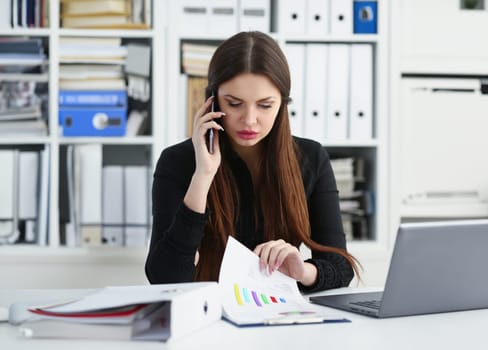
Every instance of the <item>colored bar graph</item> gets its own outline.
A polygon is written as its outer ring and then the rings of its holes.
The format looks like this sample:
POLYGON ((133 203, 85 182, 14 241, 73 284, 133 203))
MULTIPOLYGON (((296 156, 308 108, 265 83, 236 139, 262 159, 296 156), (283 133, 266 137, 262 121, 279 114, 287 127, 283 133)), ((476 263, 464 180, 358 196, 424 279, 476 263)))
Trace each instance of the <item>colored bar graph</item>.
POLYGON ((234 296, 236 300, 237 304, 243 306, 247 304, 249 305, 254 304, 259 307, 264 307, 262 306, 282 303, 286 303, 286 299, 281 297, 270 296, 263 293, 259 293, 253 290, 249 290, 248 288, 240 288, 239 284, 235 283, 233 286, 234 292, 234 296))

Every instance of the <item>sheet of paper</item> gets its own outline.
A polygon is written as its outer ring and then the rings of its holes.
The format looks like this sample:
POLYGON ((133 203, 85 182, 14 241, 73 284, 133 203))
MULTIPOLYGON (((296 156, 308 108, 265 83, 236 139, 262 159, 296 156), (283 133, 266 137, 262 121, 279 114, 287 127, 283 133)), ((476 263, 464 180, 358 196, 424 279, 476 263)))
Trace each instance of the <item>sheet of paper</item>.
POLYGON ((282 320, 292 323, 300 323, 308 321, 322 322, 326 320, 343 319, 330 314, 326 314, 324 308, 309 303, 300 293, 295 280, 276 270, 270 275, 259 270, 259 257, 232 237, 229 237, 220 270, 219 283, 223 297, 223 315, 230 321, 239 325, 266 324, 278 323, 282 320))

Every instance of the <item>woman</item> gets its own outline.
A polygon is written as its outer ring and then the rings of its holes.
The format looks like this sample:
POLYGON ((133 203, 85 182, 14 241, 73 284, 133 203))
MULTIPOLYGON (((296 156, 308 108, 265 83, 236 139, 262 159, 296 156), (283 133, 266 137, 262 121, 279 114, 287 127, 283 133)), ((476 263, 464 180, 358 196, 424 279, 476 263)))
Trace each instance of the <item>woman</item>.
POLYGON ((324 148, 316 142, 291 136, 287 107, 290 89, 290 76, 286 58, 277 44, 271 37, 259 32, 241 32, 228 39, 217 48, 209 65, 208 76, 207 99, 195 116, 192 138, 164 150, 158 162, 154 176, 153 191, 153 229, 145 273, 151 283, 170 283, 217 279, 228 235, 232 235, 260 256, 260 268, 268 274, 278 270, 295 279, 303 292, 311 292, 348 285, 357 269, 355 259, 347 253, 339 208, 338 192, 328 156, 324 148), (312 249, 312 259, 302 261, 298 248, 302 242, 312 249), (209 152, 206 135, 210 129, 214 129, 213 152, 209 152), (211 113, 212 102, 221 109, 211 113))

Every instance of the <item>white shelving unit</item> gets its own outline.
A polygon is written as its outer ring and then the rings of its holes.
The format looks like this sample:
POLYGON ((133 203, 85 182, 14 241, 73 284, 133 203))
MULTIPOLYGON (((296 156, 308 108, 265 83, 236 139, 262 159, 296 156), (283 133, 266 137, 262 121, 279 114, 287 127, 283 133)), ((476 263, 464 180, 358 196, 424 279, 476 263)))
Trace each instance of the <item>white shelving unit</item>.
POLYGON ((487 32, 488 12, 485 4, 482 9, 467 9, 462 6, 476 5, 476 2, 449 0, 400 0, 391 4, 391 71, 390 75, 391 101, 390 145, 391 149, 389 201, 390 205, 390 227, 392 231, 401 221, 419 221, 488 218, 488 202, 486 196, 486 166, 479 162, 486 147, 486 138, 481 130, 486 130, 483 104, 486 99, 480 91, 481 82, 488 73, 488 51, 485 45, 479 45, 471 38, 474 33, 487 32), (460 183, 464 186, 473 186, 472 190, 479 191, 480 198, 475 200, 461 200, 455 196, 431 200, 421 197, 425 190, 433 192, 441 190, 457 192, 460 183), (420 195, 419 201, 405 201, 405 191, 414 184, 416 188, 414 194, 420 195), (412 173, 411 158, 415 158, 415 170, 419 175, 413 180, 408 175, 412 173), (448 157, 455 161, 456 170, 446 165, 448 157), (414 155, 420 155, 433 161, 426 166, 424 160, 414 155), (443 150, 432 157, 433 150, 443 150), (432 127, 434 120, 439 120, 438 125, 432 127), (455 93, 463 90, 471 93, 455 93), (413 95, 412 91, 424 91, 413 95), (419 96, 424 96, 420 103, 419 96), (452 150, 459 153, 453 155, 452 150), (405 150, 412 152, 407 155, 405 150))
POLYGON ((60 28, 60 0, 49 0, 49 28, 16 28, 0 30, 0 37, 32 37, 41 38, 48 42, 49 74, 49 132, 47 136, 39 137, 6 137, 0 139, 0 146, 47 145, 50 149, 49 229, 47 246, 27 245, 8 245, 0 246, 0 258, 2 287, 92 287, 113 284, 124 284, 147 283, 143 267, 146 254, 146 248, 99 246, 101 247, 82 247, 68 248, 60 244, 59 209, 59 148, 65 145, 94 144, 120 146, 145 146, 150 152, 151 173, 165 144, 166 70, 165 48, 166 44, 166 2, 153 0, 152 11, 154 18, 151 29, 103 30, 60 28), (119 37, 125 39, 143 39, 151 43, 151 70, 152 74, 151 97, 151 132, 150 136, 124 137, 64 137, 59 134, 58 114, 59 37, 119 37))
MULTIPOLYGON (((79 30, 59 28, 59 0, 50 0, 50 29, 16 29, 0 31, 0 36, 29 36, 46 38, 49 42, 49 68, 50 79, 49 122, 50 132, 48 137, 33 137, 21 139, 0 139, 0 145, 46 144, 51 146, 51 181, 49 213, 50 226, 50 242, 48 247, 0 246, 0 278, 6 282, 4 287, 94 287, 119 284, 146 283, 143 267, 146 254, 146 249, 101 247, 97 248, 67 248, 59 245, 58 181, 59 147, 68 144, 94 143, 106 145, 141 145, 151 148, 153 167, 163 148, 186 138, 185 88, 182 83, 180 68, 180 44, 182 39, 201 40, 225 40, 229 35, 207 35, 192 24, 188 24, 196 32, 183 34, 178 30, 182 25, 175 9, 183 3, 177 0, 153 1, 153 28, 149 30, 79 30), (129 138, 66 138, 58 136, 58 43, 61 36, 80 36, 142 38, 152 42, 152 136, 129 138), (28 277, 17 278, 21 274, 28 277)), ((378 285, 384 282, 391 245, 388 198, 389 116, 389 1, 378 0, 378 35, 290 35, 280 32, 271 32, 272 36, 282 45, 289 41, 304 43, 371 43, 374 47, 374 139, 363 141, 350 140, 323 144, 329 149, 353 149, 368 153, 374 161, 372 165, 373 178, 369 180, 375 192, 375 213, 372 240, 350 242, 347 247, 361 262, 364 268, 363 281, 369 285, 378 285)))

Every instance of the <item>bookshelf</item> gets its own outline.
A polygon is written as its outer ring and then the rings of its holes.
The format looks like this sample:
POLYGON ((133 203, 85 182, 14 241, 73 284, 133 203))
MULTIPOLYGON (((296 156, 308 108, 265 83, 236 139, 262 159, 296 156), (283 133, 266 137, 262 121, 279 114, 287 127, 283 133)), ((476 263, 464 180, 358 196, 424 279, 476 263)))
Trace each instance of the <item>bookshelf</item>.
MULTIPOLYGON (((49 176, 50 180, 49 195, 49 203, 46 210, 49 221, 49 228, 45 242, 25 244, 6 244, 0 246, 0 262, 3 267, 0 276, 3 286, 79 286, 99 286, 110 284, 146 283, 143 268, 145 256, 145 243, 134 246, 107 246, 103 244, 91 246, 78 242, 71 246, 67 246, 63 233, 63 226, 60 222, 60 196, 63 192, 59 170, 62 166, 61 154, 63 149, 90 146, 98 147, 102 150, 104 166, 111 165, 129 166, 142 163, 148 170, 148 183, 156 160, 165 143, 164 139, 165 91, 165 48, 166 16, 160 16, 152 25, 152 13, 166 14, 165 2, 155 1, 153 5, 147 0, 133 2, 152 6, 152 11, 144 14, 148 19, 150 26, 126 26, 122 28, 93 29, 75 28, 66 28, 62 26, 61 3, 57 0, 49 0, 48 12, 49 26, 42 28, 30 28, 21 25, 10 28, 6 26, 0 26, 0 38, 39 38, 44 44, 48 60, 48 105, 45 117, 48 128, 46 135, 30 135, 24 136, 8 135, 0 137, 0 149, 18 149, 33 148, 50 150, 49 176), (58 125, 58 114, 60 110, 58 102, 60 67, 62 63, 61 41, 65 38, 120 38, 123 45, 130 43, 144 44, 150 48, 150 99, 147 104, 149 112, 146 132, 136 136, 106 137, 102 136, 78 137, 63 136, 58 125), (17 277, 23 273, 29 277, 24 279, 17 277)), ((150 187, 145 195, 150 199, 150 187)), ((2 20, 7 18, 8 14, 2 14, 2 20)), ((149 200, 146 207, 150 208, 149 200)))
MULTIPOLYGON (((26 28, 0 29, 0 37, 11 36, 41 37, 49 45, 49 135, 14 138, 0 138, 0 148, 30 145, 41 147, 48 145, 51 150, 50 176, 49 239, 47 246, 23 245, 0 245, 1 278, 8 281, 13 287, 37 287, 41 286, 58 287, 88 287, 112 284, 146 283, 143 267, 146 251, 144 247, 91 247, 87 246, 65 247, 60 239, 59 184, 60 150, 64 147, 82 145, 99 145, 111 149, 142 148, 147 150, 151 172, 163 148, 182 140, 187 136, 186 113, 186 78, 181 72, 181 45, 182 41, 197 42, 218 42, 224 40, 240 28, 220 31, 204 22, 205 30, 200 30, 196 22, 189 26, 184 24, 180 9, 188 3, 174 0, 152 2, 152 25, 150 29, 69 29, 60 27, 60 4, 58 0, 50 0, 49 14, 51 26, 47 28, 26 28), (126 41, 141 41, 151 43, 151 127, 148 135, 129 137, 60 137, 58 125, 59 58, 60 40, 64 37, 95 37, 122 38, 126 41), (28 273, 31 280, 14 278, 20 273, 28 273), (62 266, 70 266, 63 270, 62 266)), ((374 193, 375 211, 368 225, 369 234, 367 239, 349 241, 348 246, 350 251, 359 258, 365 268, 363 279, 367 284, 381 284, 386 275, 385 262, 389 256, 391 241, 388 216, 388 120, 389 10, 387 1, 378 0, 378 34, 294 34, 281 30, 277 22, 279 2, 269 1, 269 32, 284 48, 287 43, 306 45, 311 43, 322 45, 360 44, 371 45, 374 53, 373 80, 373 137, 361 140, 349 139, 333 141, 322 140, 330 155, 345 156, 362 156, 368 163, 367 185, 374 193)), ((202 1, 208 8, 210 1, 202 1)))

